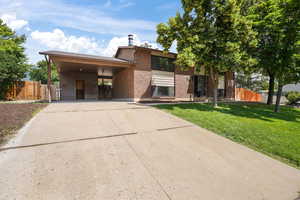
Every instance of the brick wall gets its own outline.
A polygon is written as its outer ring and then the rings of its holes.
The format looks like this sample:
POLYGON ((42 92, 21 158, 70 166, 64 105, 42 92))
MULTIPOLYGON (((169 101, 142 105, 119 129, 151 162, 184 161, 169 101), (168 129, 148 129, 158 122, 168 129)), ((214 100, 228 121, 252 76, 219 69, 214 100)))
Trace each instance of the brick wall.
POLYGON ((152 97, 151 90, 151 79, 152 75, 151 71, 151 54, 149 50, 143 50, 139 49, 141 50, 136 51, 135 57, 135 61, 136 63, 134 69, 134 98, 138 100, 139 99, 151 98, 152 97))
POLYGON ((184 70, 179 67, 176 67, 175 74, 175 95, 176 99, 181 100, 190 100, 193 94, 193 82, 191 76, 193 73, 193 68, 184 70))
MULTIPOLYGON (((151 50, 144 49, 140 49, 136 51, 135 58, 136 65, 134 68, 134 99, 148 99, 152 98, 151 87, 152 70, 151 67, 151 54, 159 55, 160 56, 165 56, 161 53, 159 54, 156 52, 151 52, 151 50)), ((191 96, 192 90, 192 85, 190 75, 192 74, 192 70, 184 71, 176 68, 175 77, 175 97, 179 99, 185 100, 189 100, 191 96)), ((168 55, 172 57, 175 55, 168 55)))
POLYGON ((124 100, 133 98, 133 69, 129 68, 125 69, 122 69, 115 72, 113 76, 113 90, 112 92, 113 98, 118 99, 124 99, 124 100))
MULTIPOLYGON (((151 86, 152 71, 151 68, 151 54, 161 56, 166 56, 161 52, 145 48, 125 48, 120 50, 118 54, 118 58, 120 58, 135 61, 135 66, 131 67, 132 71, 123 71, 118 73, 114 75, 114 86, 115 94, 114 98, 121 98, 122 96, 126 96, 126 98, 134 98, 135 100, 146 99, 152 99, 151 86)), ((193 69, 184 70, 176 66, 175 75, 175 96, 177 100, 189 100, 193 97, 194 87, 193 81, 191 77, 193 74, 193 69)), ((234 73, 228 71, 225 75, 225 83, 226 93, 225 91, 226 98, 233 99, 235 94, 234 89, 234 73)), ((208 84, 207 89, 208 96, 212 96, 212 91, 211 82, 209 79, 207 83, 208 84)), ((168 57, 175 57, 175 54, 169 54, 168 57)))

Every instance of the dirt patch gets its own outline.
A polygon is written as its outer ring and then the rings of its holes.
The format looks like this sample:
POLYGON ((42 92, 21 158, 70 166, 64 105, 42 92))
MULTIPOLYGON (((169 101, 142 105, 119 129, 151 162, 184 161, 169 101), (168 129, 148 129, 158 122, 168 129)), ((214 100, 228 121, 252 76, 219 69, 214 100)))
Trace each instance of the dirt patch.
POLYGON ((48 105, 44 103, 43 104, 39 103, 25 104, 11 104, 1 103, 0 106, 0 145, 2 145, 8 141, 13 135, 17 133, 18 129, 19 129, 39 111, 46 106, 48 105))

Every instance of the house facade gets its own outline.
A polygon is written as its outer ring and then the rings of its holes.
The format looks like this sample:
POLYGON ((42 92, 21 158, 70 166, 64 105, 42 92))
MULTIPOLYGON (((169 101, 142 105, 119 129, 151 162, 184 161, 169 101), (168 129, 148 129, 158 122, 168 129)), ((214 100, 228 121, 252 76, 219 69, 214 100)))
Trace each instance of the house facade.
MULTIPOLYGON (((138 102, 145 101, 183 101, 204 100, 212 96, 212 92, 211 81, 203 68, 198 72, 191 68, 187 69, 175 65, 176 54, 172 53, 165 54, 160 50, 130 45, 119 47, 114 57, 109 57, 95 56, 56 51, 51 51, 41 52, 49 62, 57 66, 60 79, 60 100, 103 100, 108 99, 132 101, 138 102)), ((234 100, 235 96, 234 73, 227 72, 219 76, 219 81, 218 94, 219 98, 224 98, 234 100)))

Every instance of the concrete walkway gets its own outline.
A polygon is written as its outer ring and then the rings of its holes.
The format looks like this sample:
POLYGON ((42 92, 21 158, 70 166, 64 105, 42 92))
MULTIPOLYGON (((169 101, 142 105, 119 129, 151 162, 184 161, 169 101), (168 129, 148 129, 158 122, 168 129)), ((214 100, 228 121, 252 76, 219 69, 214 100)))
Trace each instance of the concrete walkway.
POLYGON ((185 121, 150 107, 122 102, 84 102, 80 103, 56 103, 50 105, 37 115, 24 135, 15 143, 0 151, 0 200, 20 199, 67 200, 71 199, 106 200, 195 200, 296 200, 300 191, 300 171, 203 129, 195 126, 185 121))

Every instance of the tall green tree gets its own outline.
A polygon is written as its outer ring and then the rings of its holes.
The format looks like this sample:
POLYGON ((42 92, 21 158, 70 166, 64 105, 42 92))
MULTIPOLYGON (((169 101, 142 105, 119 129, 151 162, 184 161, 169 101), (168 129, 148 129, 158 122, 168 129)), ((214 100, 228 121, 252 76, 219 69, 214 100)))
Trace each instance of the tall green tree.
POLYGON ((25 77, 28 70, 29 65, 26 63, 27 61, 24 51, 23 45, 26 39, 24 35, 19 36, 12 30, 0 19, 0 97, 1 99, 5 98, 7 91, 14 81, 17 81, 25 77))
MULTIPOLYGON (((41 81, 42 84, 47 84, 48 76, 47 66, 47 62, 45 60, 41 60, 36 63, 36 65, 33 65, 30 70, 29 75, 31 80, 36 81, 41 81)), ((58 82, 59 80, 57 70, 55 65, 53 64, 51 64, 51 79, 53 83, 58 82)))
POLYGON ((257 33, 258 44, 256 52, 256 57, 258 61, 257 67, 261 69, 264 74, 268 75, 269 79, 268 97, 267 102, 269 105, 273 103, 274 90, 275 84, 275 69, 277 64, 272 56, 274 52, 274 45, 276 45, 277 39, 275 36, 275 28, 272 24, 275 18, 271 15, 276 12, 276 8, 274 6, 275 0, 262 0, 252 6, 249 10, 249 18, 254 21, 253 26, 254 29, 257 33))
POLYGON ((200 68, 202 65, 208 70, 212 84, 213 90, 213 106, 217 107, 217 97, 218 75, 223 72, 237 70, 251 66, 256 63, 249 54, 248 50, 256 46, 255 32, 252 29, 251 21, 241 14, 241 1, 237 0, 182 0, 183 14, 177 13, 176 16, 169 19, 168 23, 162 23, 157 26, 157 31, 158 35, 157 42, 161 44, 166 51, 170 48, 174 41, 177 41, 177 48, 178 54, 176 63, 181 66, 200 68))
POLYGON ((270 78, 269 87, 268 104, 273 103, 274 87, 275 78, 278 83, 278 89, 275 109, 275 113, 279 111, 280 100, 283 86, 288 83, 297 82, 299 79, 299 61, 300 43, 299 45, 300 37, 300 0, 262 0, 251 8, 249 18, 254 21, 254 28, 258 33, 257 37, 259 42, 258 44, 257 51, 258 66, 268 74, 270 78))
POLYGON ((278 64, 276 70, 276 77, 278 81, 278 89, 275 108, 275 112, 279 112, 280 106, 280 102, 282 94, 282 89, 285 84, 296 83, 300 81, 300 33, 300 0, 277 0, 276 5, 278 11, 277 12, 279 16, 277 22, 279 36, 278 37, 279 44, 278 45, 278 54, 277 58, 278 60, 278 64))

